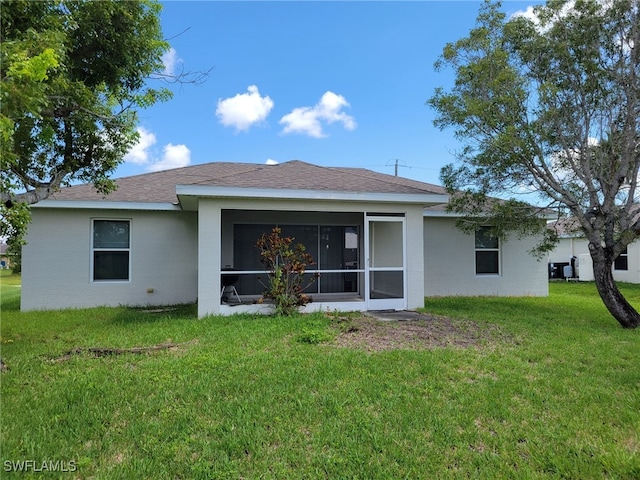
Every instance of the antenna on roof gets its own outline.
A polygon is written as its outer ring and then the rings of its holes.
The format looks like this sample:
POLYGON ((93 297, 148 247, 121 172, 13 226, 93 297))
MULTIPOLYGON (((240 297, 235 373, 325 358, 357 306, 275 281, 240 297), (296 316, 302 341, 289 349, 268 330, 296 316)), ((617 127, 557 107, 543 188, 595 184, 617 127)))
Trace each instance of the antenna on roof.
MULTIPOLYGON (((407 165, 399 165, 399 163, 398 162, 402 160, 396 159, 392 160, 396 163, 394 163, 395 169, 394 168, 396 178, 398 175, 398 167, 400 166, 407 167, 407 165)), ((389 166, 389 160, 386 165, 387 166, 389 166)))

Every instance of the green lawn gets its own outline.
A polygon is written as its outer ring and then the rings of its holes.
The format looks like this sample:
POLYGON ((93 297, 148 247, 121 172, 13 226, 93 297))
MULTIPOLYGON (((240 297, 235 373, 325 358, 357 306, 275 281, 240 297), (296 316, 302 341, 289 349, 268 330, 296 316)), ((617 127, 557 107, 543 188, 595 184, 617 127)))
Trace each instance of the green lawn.
MULTIPOLYGON (((640 479, 640 331, 624 331, 604 310, 592 284, 553 283, 549 298, 500 299, 486 298, 440 298, 426 300, 427 313, 455 318, 462 330, 472 324, 487 335, 469 348, 393 349, 376 352, 338 346, 335 339, 342 332, 349 332, 352 320, 318 315, 284 318, 237 317, 197 319, 192 306, 157 312, 118 308, 19 313, 19 277, 1 276, 1 356, 10 369, 1 374, 1 477, 13 478, 178 479, 331 478, 393 479, 402 478, 501 478, 640 479), (179 347, 142 354, 131 353, 97 357, 85 352, 65 355, 77 347, 129 348, 177 342, 179 347), (58 472, 46 472, 6 473, 23 460, 32 460, 41 471, 43 462, 58 472), (59 472, 63 466, 74 473, 59 472)), ((623 285, 624 293, 640 308, 640 286, 623 285)))

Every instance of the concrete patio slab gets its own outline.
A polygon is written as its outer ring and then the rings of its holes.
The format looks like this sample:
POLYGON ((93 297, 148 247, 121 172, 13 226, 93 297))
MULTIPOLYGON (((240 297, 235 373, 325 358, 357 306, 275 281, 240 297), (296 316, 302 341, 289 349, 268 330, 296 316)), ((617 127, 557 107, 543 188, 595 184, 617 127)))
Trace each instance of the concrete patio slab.
POLYGON ((406 310, 401 311, 391 310, 383 310, 381 311, 369 311, 365 312, 365 315, 376 319, 382 321, 394 321, 427 320, 431 319, 432 317, 426 314, 414 311, 406 310))

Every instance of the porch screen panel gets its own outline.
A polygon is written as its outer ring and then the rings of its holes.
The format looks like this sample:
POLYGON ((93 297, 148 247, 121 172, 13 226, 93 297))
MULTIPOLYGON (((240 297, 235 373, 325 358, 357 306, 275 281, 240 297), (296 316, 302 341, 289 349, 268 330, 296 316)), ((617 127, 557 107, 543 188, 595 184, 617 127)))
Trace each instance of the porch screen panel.
POLYGON ((392 267, 403 267, 403 227, 401 223, 397 222, 376 222, 373 226, 373 232, 370 238, 370 244, 371 266, 379 268, 392 267))
MULTIPOLYGON (((260 252, 256 245, 260 237, 264 234, 269 234, 275 226, 271 224, 234 224, 233 255, 234 263, 230 266, 236 270, 245 271, 257 271, 264 270, 264 266, 261 262, 260 252)), ((264 291, 264 285, 268 284, 268 279, 266 274, 240 274, 235 286, 238 292, 243 295, 261 295, 264 291)))
POLYGON ((256 245, 262 234, 270 234, 275 225, 261 224, 238 224, 234 226, 234 239, 233 243, 234 249, 234 264, 230 267, 243 271, 250 271, 263 270, 264 266, 261 262, 260 252, 256 245))
POLYGON ((404 293, 403 278, 403 271, 378 271, 376 272, 370 272, 370 282, 371 288, 370 297, 373 299, 398 298, 403 298, 404 293))
MULTIPOLYGON (((354 226, 320 226, 320 240, 318 256, 319 270, 341 270, 358 268, 358 248, 359 244, 358 233, 358 228, 354 226)), ((322 273, 320 280, 320 293, 357 292, 357 273, 341 273, 322 273)))
MULTIPOLYGON (((281 225, 281 237, 289 237, 293 238, 292 247, 298 244, 301 244, 305 246, 306 250, 313 258, 314 262, 318 263, 318 258, 317 254, 318 248, 318 229, 317 225, 281 225)), ((314 265, 307 268, 308 269, 315 269, 318 267, 314 265)))
MULTIPOLYGON (((305 246, 306 250, 313 258, 315 264, 307 267, 307 271, 320 270, 320 278, 304 291, 307 293, 329 293, 358 292, 359 276, 357 272, 322 272, 329 270, 357 270, 359 266, 359 226, 305 225, 278 225, 281 229, 281 236, 294 238, 292 245, 300 243, 305 246)), ((233 265, 223 265, 223 267, 231 267, 239 271, 239 278, 235 286, 241 295, 262 295, 268 282, 268 276, 263 272, 265 268, 261 261, 260 253, 255 244, 263 234, 270 234, 275 226, 274 224, 235 224, 233 239, 233 265), (252 273, 241 274, 242 271, 252 273)), ((304 276, 308 278, 315 274, 309 273, 304 276)))
POLYGON ((358 272, 350 273, 339 272, 337 273, 321 273, 319 280, 320 293, 351 293, 358 292, 358 272))
MULTIPOLYGON (((256 245, 260 237, 264 234, 270 234, 275 226, 266 224, 238 224, 234 226, 234 263, 233 268, 246 271, 259 270, 265 269, 261 261, 260 252, 256 245)), ((300 243, 304 245, 306 249, 313 257, 317 262, 318 238, 317 226, 301 226, 281 225, 281 236, 294 238, 292 245, 300 243)))

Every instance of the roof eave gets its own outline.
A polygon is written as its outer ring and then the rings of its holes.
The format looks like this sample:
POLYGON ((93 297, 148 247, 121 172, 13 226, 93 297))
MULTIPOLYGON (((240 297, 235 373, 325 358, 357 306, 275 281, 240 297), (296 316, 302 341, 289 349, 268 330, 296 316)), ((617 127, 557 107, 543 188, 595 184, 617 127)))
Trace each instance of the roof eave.
POLYGON ((112 202, 108 201, 75 200, 44 200, 31 206, 31 208, 44 208, 67 209, 87 209, 110 210, 136 210, 159 211, 178 211, 182 210, 180 206, 176 204, 168 203, 137 202, 115 201, 112 202))
MULTIPOLYGON (((422 216, 432 218, 438 217, 443 218, 462 218, 466 216, 462 213, 450 212, 443 210, 431 210, 425 209, 422 216)), ((549 214, 541 213, 537 216, 541 220, 548 220, 554 217, 549 214)))
POLYGON ((445 203, 449 200, 447 195, 432 193, 395 193, 315 190, 303 189, 274 189, 208 186, 197 185, 176 185, 176 193, 181 202, 183 197, 214 198, 242 198, 267 200, 272 199, 358 202, 419 204, 424 206, 445 203))

